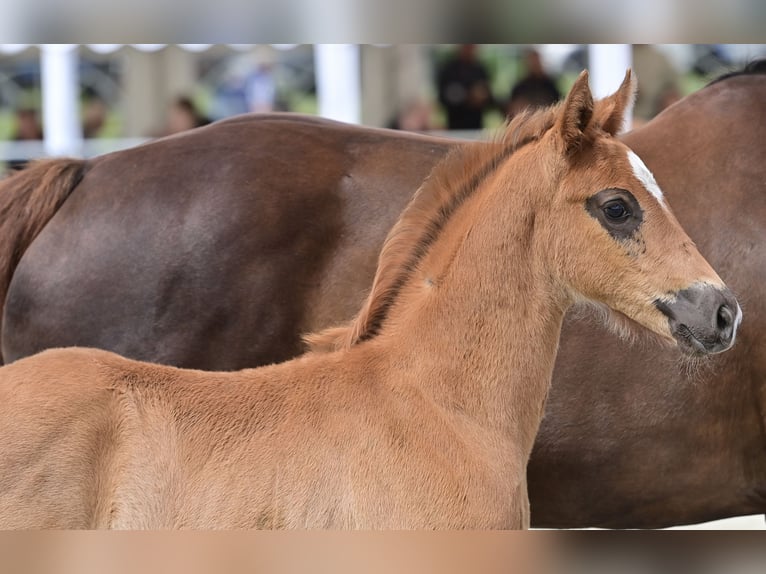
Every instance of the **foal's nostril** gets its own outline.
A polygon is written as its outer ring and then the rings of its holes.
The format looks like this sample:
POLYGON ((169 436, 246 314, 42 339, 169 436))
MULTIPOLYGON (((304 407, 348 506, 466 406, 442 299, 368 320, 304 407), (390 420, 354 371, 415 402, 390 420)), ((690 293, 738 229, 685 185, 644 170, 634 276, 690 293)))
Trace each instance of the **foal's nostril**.
POLYGON ((724 334, 731 330, 733 325, 735 316, 733 312, 730 307, 726 304, 722 304, 719 308, 717 314, 717 326, 720 332, 724 334))

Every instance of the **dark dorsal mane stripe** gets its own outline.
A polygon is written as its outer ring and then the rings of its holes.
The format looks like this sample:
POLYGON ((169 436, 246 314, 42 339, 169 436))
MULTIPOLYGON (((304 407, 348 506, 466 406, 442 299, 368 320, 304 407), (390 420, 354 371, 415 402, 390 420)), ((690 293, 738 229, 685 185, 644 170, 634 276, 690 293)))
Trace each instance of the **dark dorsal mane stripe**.
POLYGON ((725 73, 714 79, 706 85, 709 86, 728 79, 736 77, 762 74, 766 74, 766 58, 754 60, 745 65, 742 69, 725 73))
MULTIPOLYGON (((359 334, 358 341, 364 341, 372 338, 378 334, 382 325, 398 295, 440 234, 447 222, 462 204, 466 201, 485 179, 491 175, 500 165, 516 151, 528 144, 539 139, 542 134, 536 133, 504 146, 500 152, 485 163, 449 197, 447 201, 438 208, 433 218, 426 224, 425 229, 419 240, 412 250, 411 254, 388 291, 386 298, 376 309, 370 318, 366 331, 359 334)), ((439 170, 440 166, 436 165, 430 177, 439 170)))

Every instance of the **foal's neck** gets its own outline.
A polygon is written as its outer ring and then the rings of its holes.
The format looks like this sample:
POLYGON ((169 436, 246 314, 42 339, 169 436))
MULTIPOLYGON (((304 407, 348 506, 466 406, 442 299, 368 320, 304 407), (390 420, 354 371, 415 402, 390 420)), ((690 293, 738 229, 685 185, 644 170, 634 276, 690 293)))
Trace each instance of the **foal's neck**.
POLYGON ((552 282, 546 266, 546 252, 535 229, 535 206, 528 189, 513 190, 519 201, 498 201, 500 190, 479 190, 453 217, 400 294, 401 300, 391 311, 384 337, 397 346, 397 361, 407 366, 406 384, 415 385, 442 407, 471 417, 483 425, 510 433, 525 452, 529 452, 539 425, 552 374, 563 317, 568 303, 566 295, 552 282))

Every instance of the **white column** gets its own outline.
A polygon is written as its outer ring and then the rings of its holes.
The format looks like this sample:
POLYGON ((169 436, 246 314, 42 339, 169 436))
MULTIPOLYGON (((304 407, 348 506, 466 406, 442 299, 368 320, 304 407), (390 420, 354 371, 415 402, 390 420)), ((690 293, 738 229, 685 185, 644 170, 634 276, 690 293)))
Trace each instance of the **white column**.
POLYGON ((398 84, 398 106, 406 105, 414 101, 427 101, 435 96, 436 89, 429 59, 428 46, 421 44, 404 44, 395 46, 397 58, 398 84))
POLYGON ((315 44, 314 49, 314 56, 319 116, 351 123, 359 123, 361 119, 361 91, 359 46, 352 44, 315 44))
POLYGON ((40 46, 41 52, 41 84, 44 131, 44 146, 46 154, 52 156, 78 156, 82 154, 83 137, 79 106, 78 52, 76 44, 44 44, 40 46))
POLYGON ((174 45, 168 45, 160 55, 164 69, 166 96, 163 109, 167 108, 172 99, 182 95, 191 97, 197 81, 196 63, 198 58, 197 52, 174 45))
MULTIPOLYGON (((590 80, 590 85, 595 98, 601 98, 611 94, 618 88, 624 77, 627 68, 632 67, 632 46, 628 44, 590 44, 588 48, 588 56, 590 80)), ((626 115, 625 129, 630 129, 632 115, 629 109, 626 115)))
POLYGON ((123 75, 123 87, 121 95, 121 103, 124 120, 124 136, 129 137, 146 137, 157 134, 163 127, 165 122, 167 105, 165 87, 165 77, 161 59, 157 53, 140 51, 132 47, 125 47, 122 53, 123 75))
POLYGON ((361 67, 360 65, 361 91, 363 95, 361 106, 361 120, 365 125, 374 126, 386 126, 396 114, 397 108, 397 102, 395 81, 393 49, 389 47, 370 45, 362 45, 360 49, 361 67))

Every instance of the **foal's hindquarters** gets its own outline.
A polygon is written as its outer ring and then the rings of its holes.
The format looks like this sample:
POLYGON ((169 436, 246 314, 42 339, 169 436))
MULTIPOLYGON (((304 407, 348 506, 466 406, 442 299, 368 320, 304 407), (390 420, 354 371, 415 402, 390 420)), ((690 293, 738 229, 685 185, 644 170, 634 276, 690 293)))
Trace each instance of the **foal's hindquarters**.
POLYGON ((388 394, 378 387, 374 351, 368 356, 368 378, 362 382, 338 378, 343 353, 334 358, 309 356, 289 363, 290 377, 283 378, 284 365, 234 373, 209 373, 141 363, 94 349, 51 350, 2 368, 3 383, 0 387, 0 432, 4 442, 0 464, 0 528, 120 528, 143 529, 190 528, 521 528, 529 525, 524 469, 508 456, 515 449, 504 436, 489 437, 466 421, 452 420, 413 388, 388 394), (292 385, 292 377, 299 379, 309 372, 311 384, 292 385))

